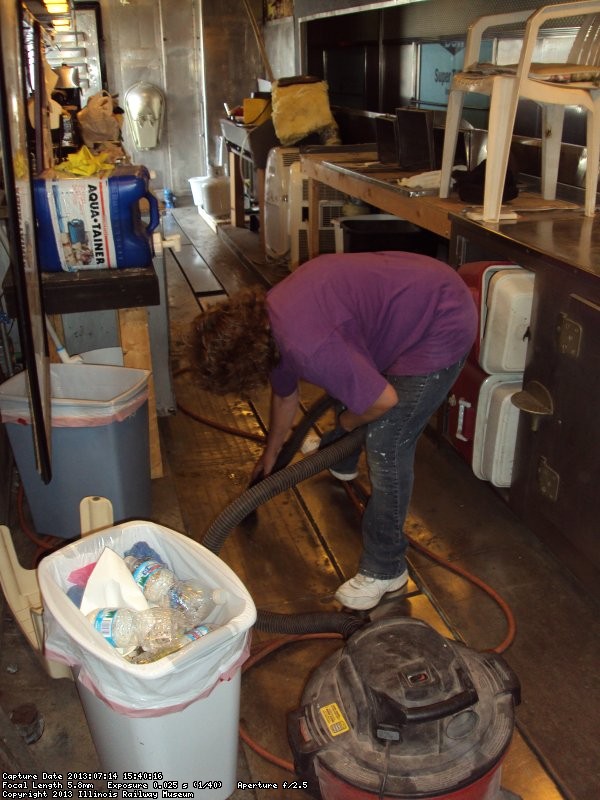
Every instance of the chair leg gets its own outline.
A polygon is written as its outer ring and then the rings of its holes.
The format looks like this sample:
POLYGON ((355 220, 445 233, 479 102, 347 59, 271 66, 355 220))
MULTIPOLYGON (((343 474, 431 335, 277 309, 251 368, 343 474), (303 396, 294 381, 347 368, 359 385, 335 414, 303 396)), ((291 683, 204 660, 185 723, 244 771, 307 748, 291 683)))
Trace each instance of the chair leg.
POLYGON ((565 107, 555 104, 542 106, 542 140, 541 163, 541 190, 543 199, 554 199, 556 194, 559 164, 562 140, 562 135, 565 107))
POLYGON ((513 77, 497 76, 494 80, 490 103, 486 173, 484 192, 483 217, 485 221, 497 222, 500 216, 502 200, 516 110, 516 83, 513 77))
POLYGON ((464 98, 464 92, 457 90, 451 90, 449 97, 446 117, 440 180, 440 189, 439 196, 446 199, 450 193, 450 189, 451 173, 453 168, 459 129, 461 121, 464 98))
POLYGON ((594 102, 594 110, 587 110, 587 160, 585 184, 585 198, 584 215, 589 217, 595 215, 598 185, 600 154, 600 102, 594 102))

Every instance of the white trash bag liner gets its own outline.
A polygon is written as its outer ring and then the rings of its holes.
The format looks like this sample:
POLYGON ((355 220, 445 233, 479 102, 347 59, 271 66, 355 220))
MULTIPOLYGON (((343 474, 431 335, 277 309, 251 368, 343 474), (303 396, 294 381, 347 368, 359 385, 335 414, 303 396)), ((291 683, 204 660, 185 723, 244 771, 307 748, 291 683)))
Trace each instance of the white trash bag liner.
MULTIPOLYGON (((103 426, 128 419, 148 398, 148 380, 151 373, 146 370, 104 365, 77 363, 70 364, 54 363, 50 365, 51 427, 88 427, 103 426)), ((25 372, 21 372, 0 385, 0 411, 3 423, 31 424, 31 418, 25 372)))
POLYGON ((150 522, 134 521, 115 526, 84 537, 43 558, 38 567, 38 576, 44 607, 45 655, 48 659, 65 663, 72 667, 80 682, 116 712, 129 717, 152 717, 175 712, 208 695, 217 684, 234 676, 249 655, 250 631, 256 619, 256 609, 249 593, 233 571, 213 553, 184 535, 150 522), (180 579, 197 577, 213 588, 224 588, 227 594, 227 602, 214 610, 207 620, 220 626, 184 648, 153 663, 141 665, 128 662, 94 628, 66 593, 71 586, 68 577, 73 571, 98 560, 106 546, 123 556, 136 542, 144 541, 158 553, 180 579))

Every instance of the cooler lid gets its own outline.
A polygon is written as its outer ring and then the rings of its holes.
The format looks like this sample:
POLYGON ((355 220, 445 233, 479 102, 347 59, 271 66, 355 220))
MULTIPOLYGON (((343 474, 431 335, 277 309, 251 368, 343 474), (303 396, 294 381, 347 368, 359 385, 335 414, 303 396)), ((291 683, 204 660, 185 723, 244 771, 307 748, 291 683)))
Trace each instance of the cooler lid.
POLYGON ((507 487, 511 484, 518 423, 520 411, 511 403, 511 397, 522 388, 522 374, 500 374, 490 375, 482 384, 478 400, 473 445, 472 468, 476 477, 486 480, 499 487, 507 487))
POLYGON ((532 305, 535 274, 525 269, 513 270, 501 270, 491 276, 486 296, 486 310, 483 335, 480 350, 480 364, 487 373, 506 372, 519 372, 524 370, 528 343, 528 334, 532 305))

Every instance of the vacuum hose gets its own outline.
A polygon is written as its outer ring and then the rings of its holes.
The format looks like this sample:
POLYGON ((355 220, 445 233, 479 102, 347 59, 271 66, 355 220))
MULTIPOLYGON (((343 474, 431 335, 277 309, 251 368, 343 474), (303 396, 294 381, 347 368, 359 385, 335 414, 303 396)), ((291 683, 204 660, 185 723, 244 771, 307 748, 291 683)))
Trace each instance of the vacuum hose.
MULTIPOLYGON (((364 442, 365 428, 361 427, 326 447, 294 464, 279 469, 248 488, 219 515, 206 531, 201 544, 217 555, 230 532, 255 509, 263 503, 300 482, 335 464, 357 450, 364 442)), ((346 639, 368 622, 364 617, 343 612, 318 612, 307 614, 281 614, 258 610, 256 628, 265 632, 285 634, 312 633, 339 633, 346 639)), ((294 442, 303 438, 309 425, 308 418, 302 426, 303 433, 297 430, 292 438, 294 442)), ((279 457, 280 462, 293 456, 291 441, 287 453, 279 457)), ((320 413, 334 401, 319 403, 320 413)))
POLYGON ((213 553, 218 554, 231 530, 237 525, 252 511, 260 505, 278 494, 293 487, 298 483, 334 465, 357 450, 364 443, 365 429, 360 427, 325 448, 307 456, 300 461, 286 467, 264 478, 247 489, 234 501, 226 507, 210 526, 203 537, 202 544, 213 553))
POLYGON ((330 407, 335 406, 336 417, 344 407, 337 401, 325 394, 314 402, 294 429, 291 436, 284 444, 273 468, 273 473, 287 466, 295 455, 299 450, 305 437, 310 429, 314 424, 330 407))

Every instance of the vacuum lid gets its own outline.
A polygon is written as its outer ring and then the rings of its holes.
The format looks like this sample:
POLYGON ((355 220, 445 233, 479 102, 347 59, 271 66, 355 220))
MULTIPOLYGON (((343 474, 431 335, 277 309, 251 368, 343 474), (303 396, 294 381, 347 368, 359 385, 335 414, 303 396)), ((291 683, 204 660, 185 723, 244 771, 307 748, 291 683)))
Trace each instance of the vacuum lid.
POLYGON ((519 681, 500 656, 493 654, 479 654, 457 642, 444 638, 423 621, 406 617, 384 619, 354 634, 343 649, 324 661, 311 677, 304 691, 301 708, 288 725, 299 762, 316 759, 337 776, 367 791, 378 793, 382 774, 386 774, 386 794, 411 797, 428 796, 437 792, 459 789, 482 776, 498 763, 510 743, 514 724, 514 705, 519 702, 519 681))

